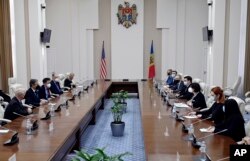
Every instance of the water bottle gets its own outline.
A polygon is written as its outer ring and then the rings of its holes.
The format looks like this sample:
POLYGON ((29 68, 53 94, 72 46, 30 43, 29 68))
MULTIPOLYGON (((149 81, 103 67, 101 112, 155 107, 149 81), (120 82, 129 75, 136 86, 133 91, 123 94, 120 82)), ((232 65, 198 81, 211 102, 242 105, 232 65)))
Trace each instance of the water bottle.
POLYGON ((28 119, 30 118, 26 119, 26 134, 30 135, 32 133, 32 129, 30 128, 32 128, 32 124, 30 119, 28 119))
POLYGON ((206 161, 206 146, 205 141, 202 141, 200 149, 199 149, 201 153, 200 160, 202 161, 206 161))
POLYGON ((50 113, 52 117, 55 116, 55 112, 54 105, 50 105, 50 113))
POLYGON ((176 117, 176 106, 173 106, 172 112, 172 116, 175 117, 176 117))
POLYGON ((194 132, 194 127, 192 123, 189 127, 188 132, 191 136, 194 132))

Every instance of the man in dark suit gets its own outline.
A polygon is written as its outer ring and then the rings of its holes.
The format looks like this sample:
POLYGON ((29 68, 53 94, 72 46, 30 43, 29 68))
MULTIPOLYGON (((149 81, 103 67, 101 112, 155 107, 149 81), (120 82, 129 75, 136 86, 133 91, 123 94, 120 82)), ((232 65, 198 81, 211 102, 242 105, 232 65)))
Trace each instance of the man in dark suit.
POLYGON ((50 100, 48 99, 51 97, 50 90, 51 85, 50 82, 51 81, 50 78, 44 78, 43 80, 43 84, 40 88, 39 91, 39 95, 40 99, 50 100))
POLYGON ((178 98, 183 99, 189 100, 193 97, 193 93, 190 93, 188 90, 188 89, 192 83, 192 77, 190 76, 185 76, 184 79, 184 85, 186 86, 185 90, 184 90, 181 92, 180 93, 178 97, 178 98))
POLYGON ((69 74, 68 78, 65 79, 64 83, 64 87, 66 87, 70 89, 75 86, 73 83, 73 81, 72 81, 74 77, 74 73, 70 73, 70 76, 69 74))
POLYGON ((174 79, 174 84, 176 84, 171 87, 170 88, 172 93, 173 93, 177 94, 178 92, 178 94, 182 92, 186 89, 186 85, 185 87, 183 80, 182 82, 182 78, 181 75, 177 74, 174 79))
POLYGON ((24 99, 25 93, 25 89, 21 88, 20 88, 15 91, 15 97, 13 97, 13 98, 8 105, 4 113, 4 118, 6 119, 13 120, 17 118, 19 116, 15 114, 14 113, 14 112, 25 116, 30 114, 31 112, 32 114, 32 109, 24 106, 23 105, 21 101, 24 99))
POLYGON ((63 92, 57 79, 58 79, 58 75, 57 77, 56 75, 53 71, 52 76, 51 85, 50 90, 52 93, 58 95, 63 94, 63 92))
POLYGON ((29 83, 30 84, 30 88, 26 91, 25 98, 25 104, 31 105, 37 107, 46 103, 46 101, 45 100, 41 100, 39 96, 39 87, 40 89, 38 82, 38 80, 36 79, 31 79, 29 83))
POLYGON ((0 91, 0 95, 4 100, 4 102, 8 102, 8 104, 11 100, 10 96, 9 96, 6 94, 1 90, 0 91))

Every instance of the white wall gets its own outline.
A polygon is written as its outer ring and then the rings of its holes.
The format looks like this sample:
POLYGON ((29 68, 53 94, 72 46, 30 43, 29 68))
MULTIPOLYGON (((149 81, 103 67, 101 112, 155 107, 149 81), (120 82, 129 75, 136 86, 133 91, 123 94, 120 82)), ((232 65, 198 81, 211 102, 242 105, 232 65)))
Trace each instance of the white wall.
POLYGON ((229 27, 229 31, 228 53, 228 60, 227 67, 228 71, 227 80, 225 86, 232 86, 236 80, 237 78, 238 72, 239 52, 240 28, 241 7, 241 0, 230 0, 230 12, 229 27))
POLYGON ((137 24, 133 25, 128 29, 121 25, 118 25, 118 17, 117 19, 118 5, 120 4, 124 4, 124 0, 111 0, 111 32, 112 30, 111 37, 111 48, 112 78, 115 79, 120 79, 124 78, 135 79, 139 79, 143 78, 143 40, 143 18, 144 20, 143 14, 144 0, 133 0, 129 1, 130 5, 136 4, 137 6, 138 17, 137 18, 137 24))
POLYGON ((241 16, 242 0, 214 0, 213 2, 211 15, 209 15, 211 20, 210 25, 214 32, 213 39, 210 45, 211 49, 211 53, 209 54, 208 69, 209 73, 208 77, 208 83, 211 85, 218 85, 224 87, 229 87, 233 85, 236 80, 239 73, 240 59, 244 59, 244 57, 240 58, 240 36, 243 31, 241 28, 241 16))
POLYGON ((47 57, 46 48, 44 43, 41 43, 40 36, 40 32, 44 32, 43 31, 46 26, 45 21, 45 9, 41 9, 41 4, 45 2, 45 0, 33 1, 35 0, 28 0, 28 32, 29 38, 25 39, 28 41, 28 45, 30 64, 30 76, 31 78, 35 78, 41 81, 44 77, 47 77, 47 57))
POLYGON ((48 62, 50 62, 48 65, 48 74, 54 71, 58 73, 74 72, 76 80, 90 79, 94 79, 94 74, 93 67, 94 69, 93 50, 93 43, 89 43, 93 40, 93 30, 98 29, 99 25, 98 14, 98 0, 46 0, 47 7, 46 8, 46 23, 48 28, 52 29, 52 33, 50 47, 48 51, 48 62))
POLYGON ((15 31, 15 44, 12 45, 14 45, 16 49, 16 53, 12 53, 16 55, 13 55, 13 56, 15 60, 13 62, 13 66, 15 71, 13 76, 17 78, 17 82, 23 84, 26 88, 28 84, 28 78, 27 65, 29 62, 27 61, 26 41, 25 22, 25 6, 24 1, 26 0, 20 0, 18 1, 14 1, 13 5, 14 5, 14 18, 15 27, 14 25, 15 31))
POLYGON ((46 53, 45 46, 40 41, 40 33, 43 29, 45 25, 45 12, 41 8, 41 3, 44 3, 44 0, 35 1, 33 0, 21 0, 17 1, 13 1, 11 4, 13 8, 12 25, 12 31, 14 31, 12 37, 12 44, 14 49, 13 56, 13 61, 14 75, 17 79, 17 83, 21 84, 26 88, 28 88, 28 83, 31 78, 35 78, 41 81, 47 74, 46 53))
POLYGON ((204 78, 204 72, 206 69, 206 48, 207 44, 202 41, 202 27, 207 26, 208 22, 208 9, 207 4, 205 0, 157 0, 157 28, 162 28, 162 79, 166 78, 166 70, 169 68, 175 69, 180 72, 184 74, 192 75, 194 77, 204 78))

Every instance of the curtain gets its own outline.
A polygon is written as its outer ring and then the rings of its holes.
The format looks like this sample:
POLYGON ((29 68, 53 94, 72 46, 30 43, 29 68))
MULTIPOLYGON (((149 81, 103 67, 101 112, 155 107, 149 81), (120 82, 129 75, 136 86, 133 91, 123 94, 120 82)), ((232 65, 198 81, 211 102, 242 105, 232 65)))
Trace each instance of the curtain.
POLYGON ((8 78, 13 76, 12 56, 11 45, 11 40, 10 13, 10 9, 9 0, 0 0, 0 67, 1 73, 0 71, 1 77, 1 85, 2 89, 4 92, 8 92, 8 78))

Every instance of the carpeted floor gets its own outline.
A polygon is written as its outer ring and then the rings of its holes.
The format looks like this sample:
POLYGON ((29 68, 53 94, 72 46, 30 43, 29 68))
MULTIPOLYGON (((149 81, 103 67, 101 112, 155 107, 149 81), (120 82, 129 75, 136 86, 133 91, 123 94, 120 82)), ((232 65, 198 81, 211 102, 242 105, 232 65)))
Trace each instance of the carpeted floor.
MULTIPOLYGON (((122 119, 125 123, 125 131, 123 137, 113 137, 111 131, 110 123, 114 120, 110 108, 113 104, 111 100, 106 100, 105 105, 105 109, 98 112, 97 120, 96 125, 89 126, 82 137, 80 144, 81 148, 84 148, 88 153, 93 153, 93 149, 97 148, 101 148, 105 147, 105 152, 110 155, 121 154, 119 153, 129 152, 134 155, 124 157, 124 161, 145 161, 145 154, 144 141, 142 127, 139 100, 135 98, 127 99, 128 106, 127 111, 128 112, 124 114, 122 119)), ((69 154, 67 160, 69 161, 75 154, 69 154)))

